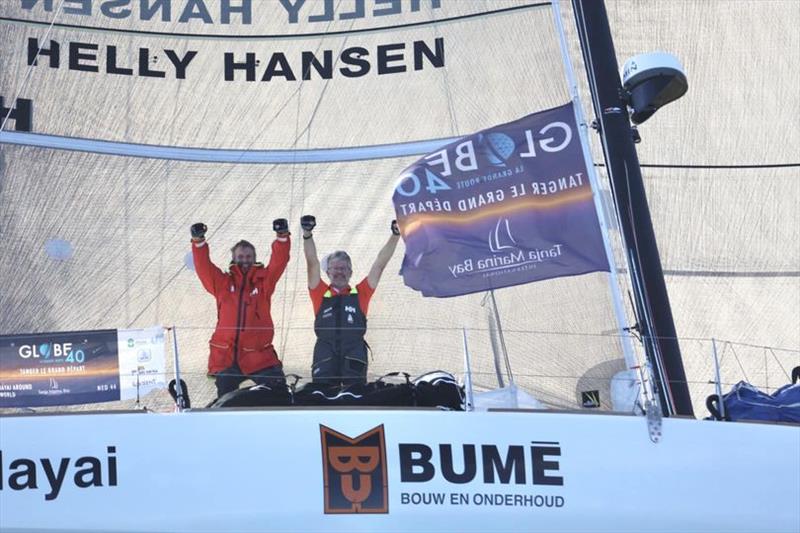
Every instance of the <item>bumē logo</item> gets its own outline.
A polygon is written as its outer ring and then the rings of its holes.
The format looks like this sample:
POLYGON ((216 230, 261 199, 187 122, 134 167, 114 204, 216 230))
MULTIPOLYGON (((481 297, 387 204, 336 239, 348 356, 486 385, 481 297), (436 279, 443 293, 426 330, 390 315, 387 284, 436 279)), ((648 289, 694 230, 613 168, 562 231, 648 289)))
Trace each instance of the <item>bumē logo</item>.
POLYGON ((349 437, 320 424, 324 484, 324 513, 329 514, 354 513, 388 513, 388 492, 385 442, 383 425, 374 428, 354 438, 349 437))
POLYGON ((117 469, 116 446, 106 446, 107 457, 103 458, 92 456, 84 456, 74 459, 68 456, 53 460, 49 458, 16 458, 5 463, 2 449, 0 452, 0 492, 7 488, 13 491, 39 490, 46 491, 43 498, 47 501, 55 500, 59 495, 65 483, 83 489, 92 487, 117 486, 117 469))

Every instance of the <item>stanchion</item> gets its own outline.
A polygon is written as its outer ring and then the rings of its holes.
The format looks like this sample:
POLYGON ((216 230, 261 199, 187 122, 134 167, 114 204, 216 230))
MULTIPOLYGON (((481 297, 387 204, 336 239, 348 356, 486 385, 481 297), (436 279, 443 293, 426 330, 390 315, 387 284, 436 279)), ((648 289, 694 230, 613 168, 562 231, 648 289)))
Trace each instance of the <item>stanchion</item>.
POLYGON ((174 369, 175 377, 176 405, 179 412, 183 411, 185 407, 185 399, 180 372, 179 357, 177 337, 177 330, 174 324, 171 329, 172 333, 173 343, 174 369))

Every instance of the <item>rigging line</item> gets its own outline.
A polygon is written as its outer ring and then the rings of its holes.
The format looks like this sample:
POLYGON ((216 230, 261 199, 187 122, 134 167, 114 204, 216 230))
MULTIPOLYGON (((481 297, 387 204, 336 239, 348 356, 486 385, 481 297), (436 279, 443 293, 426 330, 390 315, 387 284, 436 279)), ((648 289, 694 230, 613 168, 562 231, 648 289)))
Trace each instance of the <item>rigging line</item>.
MULTIPOLYGON (((594 167, 590 166, 591 152, 589 145, 588 130, 579 93, 578 85, 569 51, 560 5, 557 1, 553 6, 552 12, 554 16, 560 50, 562 57, 562 66, 568 82, 568 89, 578 129, 584 162, 592 188, 597 189, 593 195, 593 202, 602 234, 605 253, 608 263, 612 268, 607 279, 618 329, 624 330, 631 324, 623 303, 623 294, 625 290, 624 281, 617 273, 617 258, 614 249, 614 236, 612 220, 606 200, 606 191, 602 186, 594 167)), ((639 365, 633 344, 629 338, 623 338, 620 345, 627 366, 631 368, 639 365)))
MULTIPOLYGON (((127 294, 128 290, 139 281, 140 278, 146 273, 148 268, 164 253, 164 248, 160 248, 139 271, 130 282, 126 284, 123 294, 127 294)), ((232 164, 226 171, 215 183, 210 192, 212 192, 219 184, 223 183, 230 172, 235 168, 235 164, 232 164)), ((117 300, 122 299, 122 294, 105 311, 102 316, 108 316, 117 304, 117 300)), ((171 239, 181 231, 185 231, 186 230, 176 229, 171 239)), ((210 237, 218 231, 221 225, 208 235, 210 237)), ((256 182, 256 187, 262 183, 263 179, 256 182)), ((269 172, 270 172, 278 165, 273 165, 269 172)), ((178 273, 185 268, 185 265, 179 269, 178 273)), ((158 298, 162 292, 160 291, 157 296, 158 298)), ((146 305, 148 306, 153 302, 151 301, 146 305)), ((140 312, 136 318, 142 315, 140 312)), ((167 284, 173 279, 171 277, 167 284)), ((128 204, 126 201, 126 207, 128 204)))
MULTIPOLYGON (((450 119, 451 135, 457 136, 458 126, 455 114, 455 108, 453 101, 452 93, 449 80, 448 69, 444 68, 442 69, 442 76, 447 100, 448 114, 450 119)), ((441 35, 438 25, 434 21, 433 26, 434 32, 436 37, 440 37, 441 35)))
MULTIPOLYGON (((228 222, 235 212, 249 199, 251 195, 264 181, 277 166, 272 164, 272 168, 267 171, 261 179, 257 181, 255 185, 249 190, 239 202, 216 227, 215 233, 228 222)), ((178 269, 157 292, 155 296, 148 301, 142 308, 140 312, 128 323, 127 327, 132 327, 132 324, 142 316, 145 312, 161 295, 166 289, 186 267, 184 263, 178 269)))
MULTIPOLYGON (((295 183, 296 177, 296 163, 297 157, 295 151, 290 165, 291 183, 289 197, 289 206, 288 219, 291 223, 295 218, 293 215, 295 183)), ((296 107, 294 132, 295 140, 299 138, 301 100, 302 100, 302 81, 297 93, 297 103, 296 107)), ((288 278, 284 276, 282 281, 283 289, 282 307, 281 309, 282 323, 286 324, 286 314, 288 287, 288 278)), ((285 349, 288 338, 288 328, 281 327, 281 337, 279 358, 283 361, 285 358, 285 349)), ((295 286, 292 292, 296 292, 297 266, 295 266, 295 286)))
MULTIPOLYGON (((290 310, 294 310, 298 289, 298 281, 301 277, 299 272, 301 264, 301 260, 296 260, 294 280, 292 291, 290 310)), ((298 218, 294 213, 294 195, 296 175, 295 172, 295 165, 293 162, 292 167, 292 183, 290 195, 289 218, 290 224, 298 218)), ((287 277, 283 283, 283 295, 282 316, 285 324, 286 320, 286 310, 288 298, 289 284, 287 277)), ((301 180, 301 200, 300 211, 302 212, 304 204, 305 194, 305 185, 307 166, 303 164, 301 180)), ((282 327, 281 354, 285 357, 290 328, 282 327)), ((303 134, 298 133, 300 118, 300 99, 302 92, 298 93, 298 107, 295 125, 295 130, 296 138, 299 139, 303 134)), ((306 146, 310 145, 310 124, 314 117, 312 116, 305 130, 306 140, 306 146)))
MULTIPOLYGON (((576 380, 587 379, 602 383, 620 381, 628 381, 630 378, 620 378, 601 376, 594 376, 563 374, 547 374, 546 373, 530 373, 518 374, 519 377, 528 378, 543 378, 576 380)), ((189 376, 206 378, 209 374, 205 371, 199 370, 185 370, 181 369, 181 377, 189 376)), ((559 400, 564 402, 564 398, 555 396, 555 393, 549 393, 542 389, 540 385, 531 384, 525 388, 534 392, 539 391, 553 396, 559 400)), ((494 377, 494 373, 489 371, 470 371, 473 376, 490 378, 494 377)), ((695 385, 709 385, 709 380, 691 379, 682 382, 695 385)), ((164 372, 155 373, 155 375, 170 375, 174 372, 169 369, 164 372)), ((379 372, 371 372, 368 374, 378 377, 386 377, 379 372)), ((735 382, 728 382, 722 381, 720 385, 735 385, 735 382)), ((313 376, 301 376, 301 379, 309 379, 313 376)), ((421 376, 430 372, 423 370, 421 376)), ((245 376, 245 374, 229 374, 236 375, 245 376)), ((460 372, 452 372, 457 376, 460 372)), ((167 335, 173 333, 168 330, 167 335)), ((410 372, 409 373, 412 377, 415 375, 410 372)))
MULTIPOLYGON (((592 98, 599 123, 603 127, 601 131, 605 132, 604 120, 597 82, 594 73, 594 60, 589 42, 588 30, 584 13, 580 2, 573 2, 574 14, 577 28, 581 35, 583 44, 581 49, 587 72, 587 77, 592 90, 592 98)), ((643 340, 650 343, 653 350, 654 369, 666 385, 669 381, 669 377, 666 373, 658 344, 651 339, 653 331, 648 311, 652 311, 644 293, 644 288, 639 286, 635 276, 631 276, 631 281, 637 293, 641 294, 645 309, 641 309, 643 316, 636 318, 645 322, 649 335, 645 336, 643 340)), ((630 264, 631 268, 641 270, 641 266, 634 224, 633 243, 625 243, 629 248, 626 258, 630 264)), ((661 407, 671 413, 676 411, 670 387, 666 386, 662 392, 669 405, 661 407)), ((600 139, 603 146, 604 154, 608 157, 609 151, 606 136, 601 134, 600 139)), ((630 192, 630 185, 627 173, 627 163, 625 161, 626 183, 630 192)), ((632 208, 629 191, 628 196, 628 209, 630 215, 632 208)), ((610 180, 612 193, 617 189, 614 180, 610 180)), ((621 236, 622 241, 625 242, 625 238, 621 236)), ((616 195, 614 204, 617 204, 616 195)))
MULTIPOLYGON (((140 30, 119 29, 82 25, 61 23, 54 25, 60 29, 71 29, 85 31, 134 35, 157 36, 176 38, 223 40, 263 40, 270 39, 275 40, 307 38, 380 32, 427 26, 433 24, 454 22, 476 18, 486 17, 551 5, 551 1, 547 1, 504 8, 483 12, 460 15, 434 20, 430 20, 378 27, 343 30, 289 34, 267 34, 251 35, 229 34, 196 34, 176 32, 177 33, 140 30)), ((0 17, 0 22, 10 22, 19 24, 40 26, 46 24, 44 21, 29 20, 12 17, 0 17)))
MULTIPOLYGON (((294 151, 291 166, 291 185, 289 197, 289 208, 288 219, 290 223, 297 218, 293 215, 294 201, 294 196, 296 176, 296 153, 294 151)), ((295 137, 295 147, 297 147, 297 141, 300 137, 299 131, 300 125, 300 113, 302 94, 302 81, 297 93, 297 101, 294 133, 295 137)), ((282 324, 286 323, 287 294, 289 289, 288 277, 284 277, 283 282, 283 299, 281 312, 282 320, 282 324)), ((282 326, 281 330, 280 357, 285 361, 286 353, 286 344, 288 340, 289 332, 288 328, 282 326)), ((295 282, 292 293, 296 293, 297 288, 296 286, 298 275, 299 265, 299 261, 295 260, 295 282)), ((290 309, 294 308, 293 301, 290 309)))
MULTIPOLYGON (((122 256, 124 264, 124 278, 125 286, 123 294, 124 298, 124 320, 129 320, 131 315, 131 269, 132 262, 130 257, 131 253, 131 238, 130 231, 125 231, 123 240, 124 250, 122 256)), ((133 166, 128 158, 123 161, 124 176, 123 181, 123 197, 124 205, 122 211, 122 215, 125 226, 129 228, 130 222, 130 213, 131 175, 130 168, 133 166)), ((133 114, 131 103, 134 89, 132 84, 126 84, 125 93, 125 118, 123 138, 128 142, 131 128, 131 117, 133 114)), ((127 54, 127 60, 131 59, 132 52, 129 48, 127 54)), ((88 237, 89 231, 88 226, 85 231, 88 237)), ((163 256, 163 252, 159 257, 163 256)))
MULTIPOLYGON (((225 178, 230 174, 238 163, 245 157, 246 153, 255 143, 259 137, 254 137, 245 150, 240 153, 238 159, 227 163, 230 165, 225 172, 219 179, 215 181, 214 185, 209 192, 209 195, 220 185, 225 182, 225 178)), ((134 277, 133 280, 126 284, 126 288, 123 294, 127 294, 129 287, 137 283, 147 270, 159 256, 163 254, 165 248, 161 248, 134 277)), ((276 120, 288 105, 293 97, 299 91, 299 87, 290 95, 286 99, 279 107, 270 119, 262 126, 266 130, 276 120)), ((102 316, 108 316, 116 305, 116 301, 105 311, 102 316)), ((177 228, 171 238, 173 238, 182 230, 177 228)), ((209 237, 215 233, 220 228, 216 228, 209 237)), ((121 295, 117 300, 122 299, 121 295)))
POLYGON ((37 60, 54 25, 56 20, 61 13, 61 10, 64 0, 60 0, 47 29, 42 39, 42 41, 32 61, 29 62, 26 75, 24 80, 9 106, 9 110, 0 125, 0 132, 4 131, 5 126, 16 105, 17 100, 25 89, 31 77, 33 70, 33 65, 37 60))
POLYGON ((747 382, 750 383, 750 380, 746 373, 742 364, 737 354, 735 349, 731 345, 731 352, 736 360, 742 373, 742 374, 747 382))
MULTIPOLYGON (((752 344, 728 340, 717 337, 664 337, 652 336, 656 339, 675 339, 681 341, 695 341, 710 342, 715 339, 722 346, 721 353, 721 363, 728 345, 732 345, 750 348, 765 349, 800 355, 800 349, 786 348, 782 347, 752 344)), ((569 337, 604 338, 634 338, 629 334, 623 334, 556 331, 504 328, 504 333, 518 334, 551 335, 569 337)), ((435 332, 462 331, 462 326, 400 326, 394 325, 390 326, 372 325, 369 330, 382 331, 426 331, 435 332)), ((182 329, 199 331, 203 330, 212 331, 217 328, 210 326, 200 326, 176 323, 175 326, 182 329)), ((489 327, 471 326, 467 329, 471 332, 492 332, 489 327)), ((289 326, 288 330, 307 331, 311 330, 310 326, 289 326)), ((254 330, 276 329, 272 327, 253 327, 254 330)), ((217 329, 236 329, 232 326, 228 328, 222 327, 217 329)))
MULTIPOLYGON (((310 132, 310 128, 317 115, 322 101, 330 85, 330 80, 326 80, 322 90, 313 110, 308 123, 300 133, 301 136, 309 132, 310 132)), ((346 38, 343 42, 343 45, 340 50, 344 49, 344 43, 346 42, 346 38)), ((338 59, 334 64, 334 66, 338 63, 338 59)), ((309 139, 309 145, 310 143, 310 136, 309 139)), ((296 139, 295 143, 296 141, 300 139, 296 139)))
MULTIPOLYGON (((295 274, 291 300, 290 309, 294 311, 298 292, 298 286, 299 280, 303 278, 300 274, 301 265, 301 261, 297 260, 295 263, 295 274)), ((301 217, 304 210, 306 190, 306 182, 308 169, 307 165, 303 165, 301 174, 300 209, 301 217)), ((309 128, 306 138, 306 146, 310 145, 310 138, 311 132, 309 128)), ((285 353, 285 345, 288 340, 288 329, 287 329, 286 338, 282 346, 283 353, 285 353)), ((284 303, 287 301, 286 293, 284 293, 284 303)), ((297 220, 296 213, 292 219, 297 220)), ((288 291, 288 281, 286 285, 288 291)), ((292 213, 291 208, 289 213, 292 213)))
POLYGON ((771 354, 773 358, 786 376, 787 380, 791 381, 791 377, 789 373, 782 364, 775 353, 774 349, 773 349, 769 347, 764 347, 765 353, 768 352, 771 354))
POLYGON ((715 271, 693 270, 679 270, 663 269, 664 276, 689 277, 696 277, 752 278, 783 278, 800 277, 800 271, 715 271))
MULTIPOLYGON (((237 205, 228 214, 209 237, 216 233, 250 197, 253 193, 266 179, 270 174, 278 165, 274 164, 256 183, 247 193, 237 205)), ((173 276, 171 276, 152 299, 148 301, 137 316, 129 323, 128 327, 139 318, 166 289, 186 267, 182 264, 173 276)), ((304 133, 313 121, 324 93, 328 86, 328 80, 325 85, 307 126, 304 133)), ((268 127, 288 105, 292 97, 289 97, 273 117, 264 127, 268 127)), ((214 187, 223 182, 225 177, 236 167, 233 164, 225 173, 221 179, 217 181, 214 187)), ((296 147, 300 137, 296 136, 292 142, 292 146, 296 147)), ((303 84, 302 80, 294 94, 298 94, 298 107, 300 88, 303 84)), ((248 149, 256 142, 257 137, 251 141, 248 149)), ((143 274, 144 270, 136 277, 136 281, 143 274)), ((317 45, 317 51, 321 47, 322 41, 317 45)), ((244 153, 239 157, 244 157, 244 153)), ((148 265, 152 263, 152 258, 148 265)))
MULTIPOLYGON (((162 181, 163 189, 163 196, 162 200, 160 238, 160 248, 166 248, 165 237, 167 230, 167 220, 169 193, 169 186, 170 170, 168 165, 164 173, 162 181)), ((159 254, 158 273, 157 286, 161 286, 163 281, 164 261, 164 254, 159 254)), ((156 322, 160 324, 160 314, 161 300, 156 300, 155 317, 156 322)), ((171 123, 174 124, 174 119, 171 123)))
MULTIPOLYGON (((295 129, 295 140, 293 144, 296 149, 302 135, 306 136, 306 150, 310 145, 311 128, 324 97, 330 84, 330 80, 325 81, 307 123, 302 132, 298 133, 300 118, 300 109, 301 89, 305 80, 301 80, 298 90, 298 102, 295 129)), ((301 277, 299 273, 301 261, 295 261, 295 272, 290 309, 294 310, 298 291, 298 281, 301 277)), ((292 190, 290 196, 290 221, 297 218, 292 216, 294 204, 294 191, 295 179, 294 166, 297 159, 297 150, 293 153, 292 172, 292 190)), ((301 197, 301 212, 304 207, 307 166, 304 164, 302 172, 301 197)), ((282 310, 282 315, 285 320, 288 286, 288 277, 284 282, 284 294, 282 310)), ((281 352, 285 354, 285 347, 288 340, 288 329, 282 330, 281 352)), ((341 52, 345 47, 349 37, 345 37, 340 46, 340 53, 334 61, 334 67, 338 64, 341 52)), ((320 39, 316 51, 320 49, 324 39, 320 39)), ((337 4, 335 9, 340 8, 341 0, 337 4)), ((351 28, 354 23, 354 19, 350 24, 351 28)), ((328 28, 333 23, 329 21, 328 28)))
MULTIPOLYGON (((796 354, 800 355, 800 349, 787 348, 772 346, 751 344, 747 343, 733 341, 727 340, 729 341, 723 341, 734 345, 753 348, 761 348, 771 350, 796 354)), ((692 339, 695 340, 712 340, 710 339, 699 338, 701 339, 692 339)))
MULTIPOLYGON (((645 168, 695 169, 755 169, 778 168, 800 168, 800 163, 776 163, 754 164, 721 165, 701 164, 648 164, 640 163, 640 167, 645 168)), ((599 162, 593 164, 597 167, 606 167, 605 163, 599 162)))
MULTIPOLYGON (((270 169, 265 172, 261 179, 256 182, 233 209, 231 209, 225 218, 216 227, 213 233, 208 235, 211 237, 229 221, 234 214, 251 196, 264 182, 279 165, 273 164, 270 169)), ((177 277, 187 266, 181 265, 178 269, 159 290, 153 298, 148 301, 134 319, 130 321, 127 327, 130 327, 152 304, 177 277)), ((223 182, 225 177, 236 167, 232 165, 217 182, 217 184, 223 182)), ((137 281, 144 271, 143 269, 133 282, 137 281)), ((147 264, 149 265, 156 258, 154 258, 147 264)), ((296 145, 298 138, 292 143, 296 145)), ((251 144, 253 144, 256 139, 254 139, 251 144)))
MULTIPOLYGON (((653 333, 657 334, 653 320, 653 312, 651 302, 645 286, 640 283, 637 276, 631 276, 631 282, 641 297, 644 308, 642 317, 636 317, 646 322, 649 340, 643 337, 646 342, 650 342, 656 369, 665 385, 662 392, 669 406, 661 406, 670 414, 676 411, 675 401, 670 385, 670 377, 667 371, 659 343, 653 337, 653 333)), ((594 90, 595 108, 601 125, 605 123, 596 78, 591 46, 588 45, 589 41, 588 29, 586 22, 585 14, 581 5, 580 10, 580 27, 586 43, 585 50, 585 56, 589 63, 588 76, 594 90)), ((630 178, 627 163, 624 159, 625 180, 627 191, 628 209, 633 235, 633 262, 632 267, 637 268, 641 276, 644 276, 634 216, 630 191, 630 178)), ((602 134, 601 138, 606 154, 610 154, 606 135, 602 134)), ((614 190, 614 180, 610 180, 614 190)), ((574 7, 580 3, 573 2, 574 7)), ((630 251, 627 256, 631 256, 630 251)))
POLYGON ((722 341, 722 350, 719 355, 719 364, 718 364, 721 373, 721 371, 724 359, 725 354, 730 344, 731 344, 730 341, 724 341, 720 340, 721 343, 722 341))
MULTIPOLYGON (((238 159, 230 163, 230 165, 224 173, 214 184, 209 193, 213 192, 219 185, 225 182, 225 178, 231 173, 239 162, 245 157, 246 153, 257 141, 259 137, 254 137, 247 147, 239 155, 238 159)), ((263 126, 264 131, 268 128, 288 106, 294 96, 299 92, 302 81, 296 90, 286 98, 273 115, 263 126)), ((130 283, 126 283, 126 288, 124 294, 126 294, 130 287, 137 283, 138 281, 157 258, 163 254, 165 248, 161 248, 147 263, 139 272, 130 283)), ((117 303, 112 303, 102 316, 108 316, 117 303)), ((261 183, 266 176, 270 172, 278 165, 273 166, 262 179, 257 182, 257 185, 261 183)), ((137 317, 137 318, 152 304, 151 300, 137 317)), ((218 231, 221 226, 217 226, 209 236, 210 237, 218 231)), ((176 277, 172 276, 167 282, 164 288, 176 277)), ((173 234, 173 238, 177 235, 180 229, 176 229, 173 234)), ((185 267, 182 267, 178 271, 179 274, 185 267)), ((159 298, 163 289, 157 295, 159 298)), ((126 131, 128 126, 126 122, 126 131)), ((297 139, 293 142, 296 143, 297 139)))
MULTIPOLYGON (((655 324, 651 321, 654 315, 652 305, 646 289, 643 285, 639 291, 642 297, 644 304, 647 308, 644 318, 648 323, 648 333, 652 343, 652 347, 658 360, 659 372, 662 373, 667 385, 664 392, 672 405, 671 410, 674 414, 675 408, 672 391, 668 384, 673 382, 669 376, 664 362, 660 344, 656 341, 660 338, 657 334, 653 335, 655 331, 655 324)), ((627 192, 627 205, 633 236, 634 257, 643 283, 643 272, 635 219, 636 219, 632 203, 630 177, 628 169, 627 161, 624 161, 625 176, 625 180, 627 192)), ((633 283, 639 284, 639 282, 632 279, 633 283)))
MULTIPOLYGON (((162 206, 161 229, 160 234, 161 238, 160 247, 162 250, 166 248, 166 242, 165 238, 167 231, 167 216, 169 204, 169 183, 172 167, 172 161, 167 161, 164 168, 164 178, 163 180, 164 194, 162 206)), ((163 252, 159 257, 157 286, 161 287, 163 282, 164 260, 163 252)), ((174 138, 174 133, 176 121, 176 116, 179 111, 177 106, 173 106, 172 111, 172 119, 170 122, 170 138, 174 138)), ((160 307, 161 299, 156 300, 155 319, 157 323, 161 323, 160 316, 160 307)), ((175 92, 174 97, 177 102, 182 83, 178 83, 175 87, 175 92)))

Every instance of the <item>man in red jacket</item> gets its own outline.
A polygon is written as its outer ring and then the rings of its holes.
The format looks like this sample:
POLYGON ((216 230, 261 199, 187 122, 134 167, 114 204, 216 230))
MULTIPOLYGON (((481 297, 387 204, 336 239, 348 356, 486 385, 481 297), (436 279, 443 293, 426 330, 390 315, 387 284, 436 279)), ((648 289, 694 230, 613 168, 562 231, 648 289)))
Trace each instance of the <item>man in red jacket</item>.
POLYGON ((191 226, 193 260, 195 270, 204 288, 215 297, 217 306, 217 326, 209 342, 210 348, 208 373, 215 376, 218 397, 238 388, 242 381, 251 379, 258 384, 285 386, 285 378, 281 363, 272 344, 274 329, 270 311, 270 300, 276 286, 289 260, 290 242, 287 219, 276 219, 272 224, 278 238, 272 243, 272 251, 268 266, 256 262, 256 252, 252 243, 242 240, 231 249, 232 259, 228 272, 224 272, 211 262, 208 245, 204 238, 207 228, 202 222, 191 226))

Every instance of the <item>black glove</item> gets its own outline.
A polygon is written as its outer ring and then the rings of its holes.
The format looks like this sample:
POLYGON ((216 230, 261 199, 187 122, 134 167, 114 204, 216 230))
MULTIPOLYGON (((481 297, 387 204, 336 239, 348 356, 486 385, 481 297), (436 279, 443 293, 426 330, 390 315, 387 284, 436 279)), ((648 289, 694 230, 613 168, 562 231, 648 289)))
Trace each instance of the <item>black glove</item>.
POLYGON ((191 236, 193 240, 203 240, 207 231, 207 226, 203 223, 196 223, 191 226, 190 230, 191 236))
POLYGON ((396 220, 392 220, 391 225, 391 230, 394 235, 399 236, 400 232, 398 224, 396 220))
POLYGON ((302 216, 300 221, 301 227, 304 231, 311 232, 315 228, 316 224, 316 220, 314 216, 309 215, 302 216))
POLYGON ((280 236, 289 235, 288 220, 284 218, 280 218, 273 221, 273 230, 280 236))

